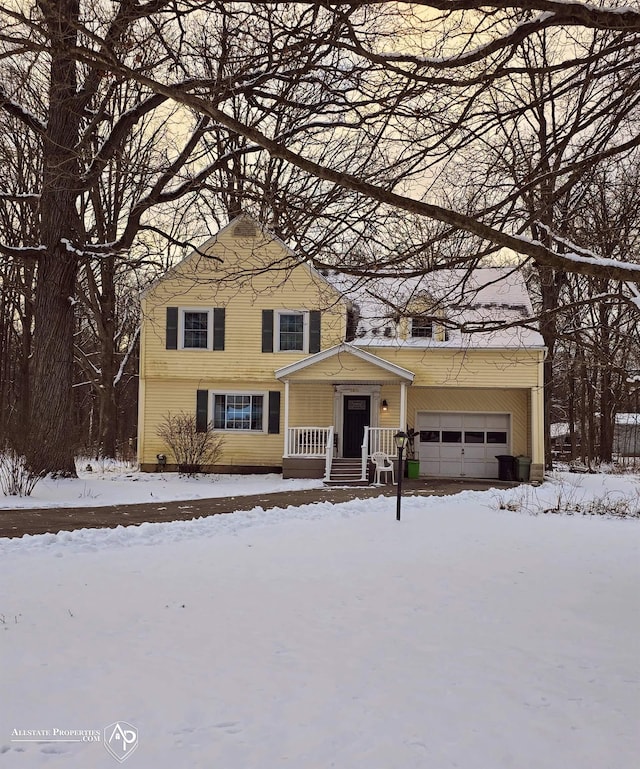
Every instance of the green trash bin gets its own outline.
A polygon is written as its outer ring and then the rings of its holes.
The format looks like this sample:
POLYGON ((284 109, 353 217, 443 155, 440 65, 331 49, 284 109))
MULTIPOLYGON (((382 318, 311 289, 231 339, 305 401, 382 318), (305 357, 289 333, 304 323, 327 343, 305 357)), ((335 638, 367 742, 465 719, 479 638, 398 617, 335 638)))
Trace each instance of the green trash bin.
POLYGON ((532 460, 528 457, 520 455, 515 458, 516 468, 516 477, 519 482, 528 482, 530 479, 530 469, 532 460))
POLYGON ((419 460, 411 459, 406 461, 407 471, 406 475, 410 479, 418 479, 419 475, 420 465, 419 460))

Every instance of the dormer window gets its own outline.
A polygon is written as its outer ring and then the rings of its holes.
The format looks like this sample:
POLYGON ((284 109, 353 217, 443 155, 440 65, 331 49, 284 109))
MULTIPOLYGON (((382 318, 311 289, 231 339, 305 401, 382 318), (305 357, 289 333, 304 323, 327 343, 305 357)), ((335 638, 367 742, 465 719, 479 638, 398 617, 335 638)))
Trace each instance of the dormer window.
POLYGON ((449 340, 449 331, 440 323, 434 322, 431 318, 423 316, 413 316, 411 319, 411 338, 418 338, 432 339, 440 342, 449 340))
POLYGON ((411 336, 415 338, 433 338, 434 324, 430 319, 418 316, 414 316, 411 320, 411 336))

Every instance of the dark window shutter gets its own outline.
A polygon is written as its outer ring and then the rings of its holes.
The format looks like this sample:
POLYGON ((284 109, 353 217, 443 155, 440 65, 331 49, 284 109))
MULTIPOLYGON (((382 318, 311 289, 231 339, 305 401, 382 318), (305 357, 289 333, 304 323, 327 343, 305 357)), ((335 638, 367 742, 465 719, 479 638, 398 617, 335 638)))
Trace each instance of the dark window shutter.
POLYGON ((273 352, 273 334, 274 314, 274 310, 262 310, 262 352, 273 352))
POLYGON ((178 345, 178 307, 166 307, 166 349, 177 349, 178 345))
POLYGON ((280 405, 281 395, 279 391, 269 391, 268 416, 268 434, 278 434, 280 431, 280 405))
POLYGON ((321 339, 321 315, 320 311, 310 311, 309 340, 309 353, 316 353, 320 351, 321 339))
POLYGON ((209 395, 208 390, 197 390, 196 413, 196 432, 206 432, 208 424, 208 401, 209 395))
POLYGON ((213 308, 213 350, 225 350, 225 308, 213 308))

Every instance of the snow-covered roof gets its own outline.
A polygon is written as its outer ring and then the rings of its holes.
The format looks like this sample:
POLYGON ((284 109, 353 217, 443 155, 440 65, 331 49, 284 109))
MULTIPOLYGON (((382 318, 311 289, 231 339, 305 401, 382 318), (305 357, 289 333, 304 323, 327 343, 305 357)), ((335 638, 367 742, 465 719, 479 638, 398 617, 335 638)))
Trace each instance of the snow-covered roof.
POLYGON ((516 268, 492 267, 473 270, 447 270, 411 278, 386 278, 363 279, 336 273, 326 275, 327 279, 352 301, 356 315, 355 337, 351 344, 370 347, 375 346, 446 347, 453 348, 481 347, 486 348, 544 347, 544 341, 535 326, 530 298, 523 278, 516 268), (443 325, 449 331, 435 338, 402 336, 400 319, 425 314, 444 318, 443 325))
POLYGON ((553 439, 564 437, 569 435, 570 427, 568 422, 559 422, 557 423, 552 423, 550 426, 550 437, 553 439))
POLYGON ((618 413, 615 418, 616 425, 623 425, 640 426, 640 413, 618 413))

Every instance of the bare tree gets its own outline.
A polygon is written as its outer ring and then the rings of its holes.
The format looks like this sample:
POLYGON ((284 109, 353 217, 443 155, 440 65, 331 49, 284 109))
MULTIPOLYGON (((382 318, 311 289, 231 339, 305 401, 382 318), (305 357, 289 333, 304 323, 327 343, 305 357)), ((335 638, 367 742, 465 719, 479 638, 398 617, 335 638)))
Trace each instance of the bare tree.
MULTIPOLYGON (((604 264, 589 250, 562 247, 562 235, 551 230, 544 243, 519 233, 512 220, 503 216, 511 191, 504 190, 502 205, 455 207, 443 205, 442 190, 434 181, 443 165, 454 162, 455 153, 495 128, 497 121, 486 121, 488 98, 505 99, 504 82, 524 69, 522 50, 542 30, 566 26, 570 32, 555 61, 538 65, 529 72, 536 77, 586 66, 591 61, 602 62, 601 71, 591 76, 598 79, 615 73, 614 93, 618 99, 628 99, 636 107, 637 81, 636 53, 638 13, 632 10, 595 9, 582 3, 566 4, 551 2, 494 3, 442 1, 417 4, 442 10, 436 17, 382 1, 358 6, 339 2, 328 7, 314 2, 290 4, 279 14, 279 3, 243 5, 233 12, 236 36, 243 38, 263 30, 286 41, 297 58, 283 57, 277 62, 284 70, 276 72, 272 55, 264 55, 253 73, 252 88, 242 93, 265 113, 283 98, 282 83, 314 83, 322 89, 337 88, 339 75, 345 98, 341 118, 331 114, 292 138, 245 119, 208 97, 201 80, 156 81, 138 69, 124 67, 107 56, 101 60, 163 95, 187 105, 277 157, 321 179, 346 187, 355 193, 471 233, 481 241, 515 250, 544 267, 596 275, 604 264), (381 156, 395 173, 382 185, 366 173, 355 173, 347 156, 336 150, 329 161, 318 161, 314 152, 320 142, 338 147, 346 135, 357 132, 368 137, 372 161, 381 156), (582 44, 581 35, 592 28, 598 37, 598 51, 590 51, 582 44), (406 194, 417 187, 425 194, 406 194), (409 52, 397 49, 405 43, 409 52)), ((626 152, 640 141, 636 131, 622 131, 599 145, 576 165, 567 162, 550 171, 557 187, 609 157, 626 152)), ((639 270, 632 264, 606 264, 609 274, 620 279, 637 280, 639 270)), ((506 108, 503 117, 507 123, 513 117, 506 108)))
MULTIPOLYGON (((285 167, 298 168, 299 192, 317 184, 328 200, 321 217, 333 224, 333 242, 345 245, 341 268, 359 275, 399 273, 399 249, 386 248, 383 217, 394 210, 433 220, 442 228, 430 243, 445 263, 460 230, 478 247, 468 251, 470 262, 495 248, 509 248, 534 261, 542 269, 597 275, 605 268, 610 279, 638 280, 638 265, 616 260, 605 263, 593 249, 566 242, 564 232, 546 227, 542 240, 524 232, 532 224, 513 209, 514 187, 494 190, 492 195, 449 194, 444 169, 453 169, 465 148, 482 143, 497 126, 513 124, 523 113, 509 108, 511 84, 523 74, 542 84, 550 74, 589 69, 593 83, 607 83, 613 99, 630 104, 620 131, 611 131, 585 156, 538 169, 530 187, 540 189, 551 179, 556 190, 605 161, 635 148, 640 138, 633 128, 638 90, 637 52, 640 13, 632 9, 543 0, 480 2, 476 0, 435 0, 404 6, 380 0, 365 4, 341 2, 238 3, 155 0, 90 3, 79 0, 39 0, 22 6, 0 5, 0 54, 11 72, 0 85, 0 110, 18 121, 37 146, 41 172, 36 185, 2 201, 6 206, 22 193, 37 202, 37 229, 16 243, 0 243, 2 254, 35 268, 34 331, 30 376, 29 461, 34 470, 73 471, 69 413, 77 280, 79 267, 133 252, 146 228, 158 228, 156 211, 189 198, 220 171, 211 193, 226 187, 227 211, 235 210, 250 190, 269 193, 285 167), (170 130, 138 185, 104 226, 99 221, 96 191, 135 134, 153 137, 161 124, 170 130), (565 42, 552 60, 524 62, 542 30, 564 29, 565 42), (268 169, 259 185, 252 179, 257 166, 268 169), (500 104, 499 116, 489 118, 488 105, 500 104), (349 216, 344 215, 344 190, 349 190, 349 216), (356 214, 375 210, 377 221, 356 214), (137 83, 134 104, 127 98, 137 83)), ((113 299, 105 266, 95 284, 107 318, 113 299)), ((308 226, 301 236, 320 266, 337 262, 312 246, 318 231, 308 226)), ((294 228, 281 213, 272 219, 282 233, 294 228)), ((530 111, 547 98, 544 88, 526 107, 530 111)), ((410 273, 421 269, 419 258, 405 262, 410 273)))

